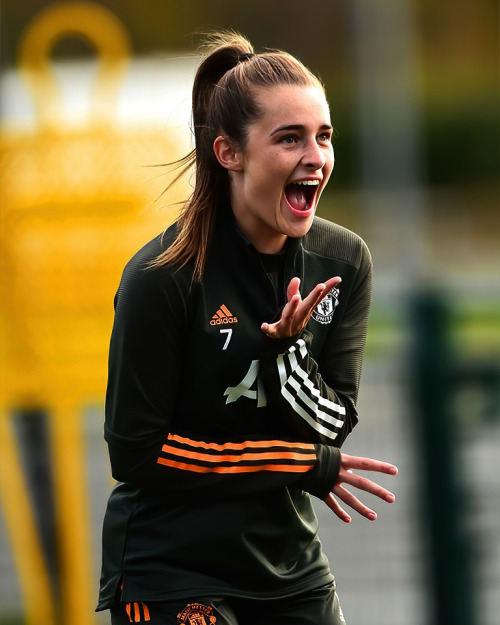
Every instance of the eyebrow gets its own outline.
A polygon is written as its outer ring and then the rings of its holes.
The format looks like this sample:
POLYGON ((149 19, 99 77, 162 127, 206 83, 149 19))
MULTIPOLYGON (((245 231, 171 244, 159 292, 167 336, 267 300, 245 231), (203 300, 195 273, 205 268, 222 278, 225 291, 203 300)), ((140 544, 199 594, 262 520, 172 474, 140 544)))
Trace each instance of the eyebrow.
MULTIPOLYGON (((295 124, 289 125, 281 126, 270 133, 270 136, 274 136, 274 135, 284 131, 298 130, 302 130, 306 127, 301 124, 295 124)), ((323 124, 320 128, 320 130, 333 130, 333 126, 330 124, 323 124)))

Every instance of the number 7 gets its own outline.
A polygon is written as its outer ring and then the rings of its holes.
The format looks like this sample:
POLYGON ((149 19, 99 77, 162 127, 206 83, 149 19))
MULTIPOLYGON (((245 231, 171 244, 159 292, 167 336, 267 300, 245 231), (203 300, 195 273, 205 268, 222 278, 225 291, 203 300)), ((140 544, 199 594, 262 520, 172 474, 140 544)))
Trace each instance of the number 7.
POLYGON ((227 336, 224 344, 222 350, 226 350, 231 339, 232 333, 232 328, 228 329, 220 329, 220 333, 223 334, 227 334, 227 336))

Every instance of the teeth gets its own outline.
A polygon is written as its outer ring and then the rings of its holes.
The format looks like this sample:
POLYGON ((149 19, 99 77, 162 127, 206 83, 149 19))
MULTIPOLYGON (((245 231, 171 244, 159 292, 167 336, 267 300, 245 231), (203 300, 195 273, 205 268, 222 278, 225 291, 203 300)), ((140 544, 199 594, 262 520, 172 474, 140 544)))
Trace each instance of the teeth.
POLYGON ((296 184, 307 186, 318 186, 319 184, 319 180, 305 180, 303 181, 298 181, 296 184))

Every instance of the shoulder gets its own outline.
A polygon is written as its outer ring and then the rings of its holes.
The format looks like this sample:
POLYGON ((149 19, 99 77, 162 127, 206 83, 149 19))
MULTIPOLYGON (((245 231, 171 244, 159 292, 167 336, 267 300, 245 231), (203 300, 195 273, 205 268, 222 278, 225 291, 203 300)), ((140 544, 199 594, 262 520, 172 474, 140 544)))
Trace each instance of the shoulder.
POLYGON ((364 265, 371 266, 372 262, 370 251, 366 243, 359 235, 344 227, 319 217, 315 217, 312 225, 308 233, 304 236, 303 245, 306 250, 329 258, 334 258, 348 263, 354 266, 358 269, 364 265))
POLYGON ((173 293, 178 294, 190 289, 192 270, 188 267, 180 268, 172 266, 151 266, 152 262, 174 242, 176 234, 176 224, 173 225, 150 241, 137 251, 126 264, 121 279, 117 294, 117 305, 124 302, 138 306, 159 301, 171 296, 173 293))
POLYGON ((153 261, 171 245, 175 239, 178 224, 174 223, 170 227, 160 234, 155 237, 144 245, 130 258, 125 267, 124 273, 134 273, 138 271, 143 270, 149 267, 153 261))

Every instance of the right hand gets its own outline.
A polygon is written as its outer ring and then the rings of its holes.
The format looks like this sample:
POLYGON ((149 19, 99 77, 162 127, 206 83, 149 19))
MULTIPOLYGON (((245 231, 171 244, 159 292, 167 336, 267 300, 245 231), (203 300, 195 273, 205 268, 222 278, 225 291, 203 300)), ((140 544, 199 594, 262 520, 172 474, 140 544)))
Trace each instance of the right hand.
POLYGON ((278 321, 274 323, 263 323, 261 326, 262 331, 270 338, 284 338, 293 336, 297 334, 305 327, 311 316, 314 309, 332 289, 341 282, 341 278, 336 276, 323 283, 318 284, 303 300, 299 289, 301 280, 297 277, 292 278, 287 289, 287 303, 284 308, 278 321))
POLYGON ((324 501, 333 512, 343 521, 347 523, 351 522, 351 517, 342 507, 338 499, 369 520, 376 520, 377 516, 376 512, 364 504, 350 492, 344 488, 342 484, 348 484, 361 490, 372 494, 389 503, 393 503, 395 499, 394 494, 372 481, 353 473, 352 469, 377 472, 395 476, 398 472, 397 466, 384 462, 364 457, 351 456, 341 453, 341 466, 338 478, 332 490, 324 501))

